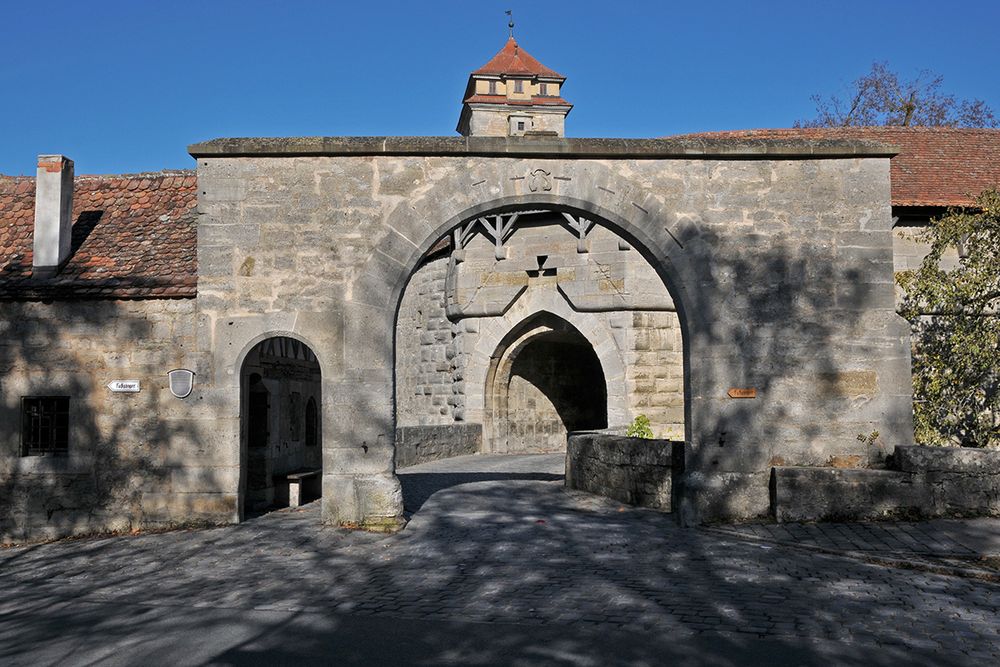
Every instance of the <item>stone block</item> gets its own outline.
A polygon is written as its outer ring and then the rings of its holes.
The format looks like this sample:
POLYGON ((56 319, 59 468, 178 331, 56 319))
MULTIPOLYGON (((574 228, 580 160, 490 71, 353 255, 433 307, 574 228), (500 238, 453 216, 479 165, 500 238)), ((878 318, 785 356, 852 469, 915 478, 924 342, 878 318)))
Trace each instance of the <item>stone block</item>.
POLYGON ((915 473, 962 473, 972 475, 991 475, 1000 476, 1000 451, 962 447, 915 446, 896 446, 893 455, 893 467, 901 471, 915 473))
POLYGON ((811 521, 850 521, 901 518, 913 518, 927 515, 933 504, 930 489, 922 481, 905 472, 887 470, 814 467, 779 467, 773 468, 771 480, 771 502, 773 517, 780 522, 811 521))

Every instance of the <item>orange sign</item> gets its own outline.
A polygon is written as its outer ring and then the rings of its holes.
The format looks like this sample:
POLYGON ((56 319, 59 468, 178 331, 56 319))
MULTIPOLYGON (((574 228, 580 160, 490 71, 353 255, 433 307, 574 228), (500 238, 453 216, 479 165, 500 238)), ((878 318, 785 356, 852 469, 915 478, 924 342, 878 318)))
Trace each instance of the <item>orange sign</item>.
POLYGON ((731 398, 743 398, 752 399, 757 397, 757 392, 755 388, 730 388, 727 395, 731 398))

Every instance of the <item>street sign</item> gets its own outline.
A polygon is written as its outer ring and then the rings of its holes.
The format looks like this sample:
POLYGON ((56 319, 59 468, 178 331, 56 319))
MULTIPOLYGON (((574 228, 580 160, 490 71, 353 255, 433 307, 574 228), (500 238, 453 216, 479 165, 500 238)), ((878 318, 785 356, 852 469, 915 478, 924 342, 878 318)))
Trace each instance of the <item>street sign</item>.
POLYGON ((738 398, 751 399, 757 397, 757 392, 755 388, 731 388, 727 393, 730 398, 738 398))
POLYGON ((137 380, 112 380, 107 386, 107 388, 116 393, 135 393, 140 392, 140 382, 137 380))

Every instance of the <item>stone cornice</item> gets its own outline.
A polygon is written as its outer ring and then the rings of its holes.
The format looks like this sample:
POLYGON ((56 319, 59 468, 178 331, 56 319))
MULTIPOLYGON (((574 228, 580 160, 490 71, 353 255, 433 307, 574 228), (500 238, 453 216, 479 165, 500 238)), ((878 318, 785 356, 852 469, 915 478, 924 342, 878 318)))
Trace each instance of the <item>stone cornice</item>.
POLYGON ((793 139, 687 138, 644 139, 523 137, 305 137, 261 138, 220 138, 188 146, 188 152, 195 158, 212 157, 375 156, 438 156, 541 157, 576 159, 618 158, 623 159, 720 159, 743 160, 781 159, 828 159, 862 157, 890 158, 899 152, 895 146, 868 140, 844 139, 793 139))

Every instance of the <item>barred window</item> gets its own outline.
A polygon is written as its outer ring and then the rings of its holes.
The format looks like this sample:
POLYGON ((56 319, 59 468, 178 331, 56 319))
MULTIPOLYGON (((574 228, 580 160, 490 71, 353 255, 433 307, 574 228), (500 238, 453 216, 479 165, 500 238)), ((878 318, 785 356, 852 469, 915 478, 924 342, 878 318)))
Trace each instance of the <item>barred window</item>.
POLYGON ((69 427, 69 397, 61 396, 47 396, 43 397, 22 397, 22 456, 55 455, 65 455, 68 451, 69 427))

